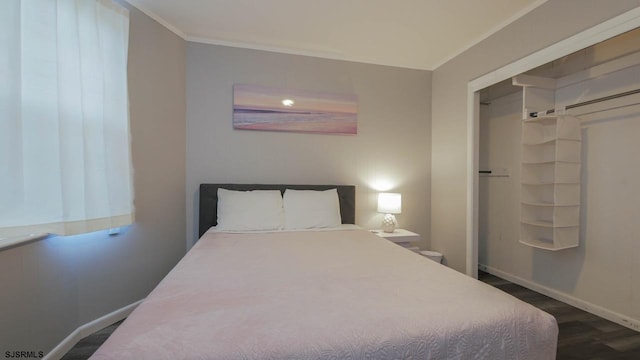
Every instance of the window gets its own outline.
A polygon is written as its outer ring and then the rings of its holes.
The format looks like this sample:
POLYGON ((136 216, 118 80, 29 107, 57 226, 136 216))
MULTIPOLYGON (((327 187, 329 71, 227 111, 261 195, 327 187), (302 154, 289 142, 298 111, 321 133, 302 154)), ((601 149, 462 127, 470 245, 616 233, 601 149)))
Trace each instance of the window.
POLYGON ((36 233, 68 235, 128 225, 133 222, 133 195, 126 72, 128 49, 128 11, 110 0, 29 0, 1 0, 0 5, 0 124, 0 238, 36 233))

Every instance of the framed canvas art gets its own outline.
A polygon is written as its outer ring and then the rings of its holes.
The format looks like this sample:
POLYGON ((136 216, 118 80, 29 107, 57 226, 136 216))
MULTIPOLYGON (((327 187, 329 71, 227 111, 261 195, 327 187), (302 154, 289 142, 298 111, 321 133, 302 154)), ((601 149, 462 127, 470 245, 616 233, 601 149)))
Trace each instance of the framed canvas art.
POLYGON ((339 94, 301 90, 278 88, 254 85, 236 84, 233 88, 233 125, 234 129, 253 130, 298 132, 328 134, 342 134, 353 135, 357 134, 357 97, 353 94, 339 94))

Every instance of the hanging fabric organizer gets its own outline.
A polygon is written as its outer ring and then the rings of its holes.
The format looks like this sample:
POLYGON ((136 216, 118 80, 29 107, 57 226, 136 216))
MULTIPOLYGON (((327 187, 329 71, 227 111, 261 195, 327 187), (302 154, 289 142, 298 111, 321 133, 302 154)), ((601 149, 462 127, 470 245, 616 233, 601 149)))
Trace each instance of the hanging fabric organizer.
POLYGON ((579 246, 580 209, 581 147, 581 127, 579 118, 567 115, 558 115, 524 119, 522 130, 521 181, 521 209, 520 242, 527 245, 548 250, 559 250, 579 246))
POLYGON ((582 128, 580 119, 566 114, 567 110, 640 93, 640 89, 634 89, 558 107, 556 103, 556 93, 557 83, 555 79, 521 74, 512 78, 512 85, 523 87, 522 117, 523 121, 522 132, 520 215, 520 242, 533 247, 550 250, 558 250, 577 247, 579 243, 580 228, 582 128))

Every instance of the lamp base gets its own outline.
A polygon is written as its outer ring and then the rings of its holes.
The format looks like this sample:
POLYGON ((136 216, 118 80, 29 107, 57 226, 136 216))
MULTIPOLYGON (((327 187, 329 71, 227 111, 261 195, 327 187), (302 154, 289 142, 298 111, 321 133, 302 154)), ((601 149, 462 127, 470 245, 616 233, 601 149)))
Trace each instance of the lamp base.
POLYGON ((395 230, 397 226, 397 222, 395 216, 392 214, 385 214, 382 221, 381 225, 381 229, 385 232, 387 233, 391 233, 395 230))

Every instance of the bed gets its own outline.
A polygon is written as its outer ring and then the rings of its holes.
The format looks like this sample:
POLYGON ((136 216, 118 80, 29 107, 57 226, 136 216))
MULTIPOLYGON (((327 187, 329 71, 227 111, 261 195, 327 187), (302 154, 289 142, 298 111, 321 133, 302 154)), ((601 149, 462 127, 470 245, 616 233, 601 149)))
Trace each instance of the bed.
MULTIPOLYGON (((96 360, 109 359, 541 359, 555 359, 558 328, 552 316, 501 291, 416 254, 354 225, 355 213, 355 188, 351 186, 249 185, 203 184, 200 189, 200 239, 186 255, 91 358, 96 360), (305 229, 283 229, 227 231, 216 219, 224 217, 217 212, 220 188, 248 193, 257 189, 279 190, 286 195, 285 189, 312 190, 323 193, 335 190, 339 199, 340 225, 333 227, 316 227, 305 229)), ((303 211, 289 212, 285 201, 285 216, 303 211)))

